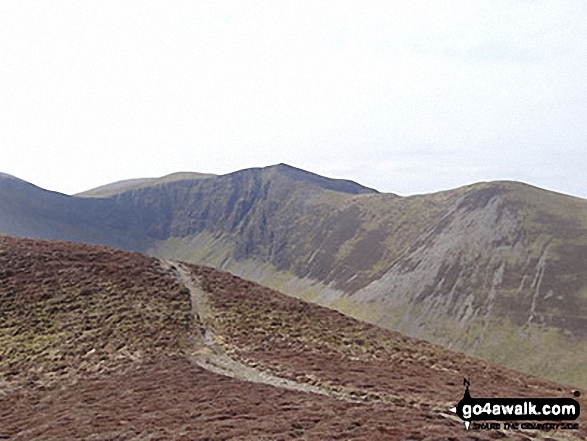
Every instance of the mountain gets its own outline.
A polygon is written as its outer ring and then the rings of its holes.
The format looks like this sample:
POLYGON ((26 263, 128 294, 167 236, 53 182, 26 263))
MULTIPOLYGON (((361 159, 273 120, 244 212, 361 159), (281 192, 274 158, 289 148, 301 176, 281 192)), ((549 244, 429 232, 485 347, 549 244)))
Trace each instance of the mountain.
MULTIPOLYGON (((530 436, 559 436, 561 431, 515 431, 467 432, 459 418, 447 410, 463 398, 463 377, 470 379, 472 394, 490 397, 572 397, 569 387, 529 376, 350 318, 334 311, 302 301, 215 269, 98 246, 0 237, 0 439, 25 440, 98 439, 212 439, 273 440, 294 438, 315 440, 334 439, 370 440, 377 439, 526 439, 530 436)), ((565 439, 586 439, 585 415, 578 417, 579 429, 564 431, 565 439)))
POLYGON ((75 196, 88 197, 95 197, 102 198, 114 195, 126 191, 165 183, 185 180, 202 179, 213 177, 217 175, 191 172, 178 172, 158 178, 144 178, 125 180, 108 184, 78 194, 75 196))
POLYGON ((134 224, 132 214, 110 201, 103 199, 90 199, 78 198, 43 189, 7 174, 0 174, 0 233, 20 237, 54 239, 99 244, 140 251, 146 250, 149 246, 149 240, 146 236, 137 234, 138 230, 134 224))
MULTIPOLYGON (((110 188, 106 197, 65 197, 60 213, 70 211, 61 224, 70 226, 48 236, 27 233, 24 227, 19 234, 1 229, 6 234, 108 244, 158 256, 212 266, 375 324, 536 375, 581 386, 587 386, 587 294, 587 201, 514 182, 486 182, 437 193, 405 197, 381 193, 349 181, 329 179, 282 164, 275 166, 243 170, 226 175, 143 182, 138 186, 110 188), (90 225, 111 242, 97 240, 98 236, 83 238, 60 237, 64 232, 77 231, 90 225), (108 216, 95 207, 97 215, 72 222, 73 213, 84 213, 81 204, 102 204, 108 216), (116 244, 108 233, 114 229, 118 242, 133 237, 132 243, 116 244)), ((43 221, 52 218, 50 203, 33 211, 37 224, 53 233, 53 226, 43 221)), ((28 228, 28 212, 0 209, 0 227, 12 216, 28 228)), ((3 189, 0 180, 0 194, 11 200, 16 191, 3 189)), ((49 196, 36 188, 37 198, 49 196)))

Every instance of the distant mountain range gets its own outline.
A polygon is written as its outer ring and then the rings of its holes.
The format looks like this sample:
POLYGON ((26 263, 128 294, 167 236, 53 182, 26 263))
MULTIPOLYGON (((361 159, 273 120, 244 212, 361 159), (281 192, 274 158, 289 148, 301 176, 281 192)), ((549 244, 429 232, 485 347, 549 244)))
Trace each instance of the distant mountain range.
POLYGON ((486 182, 438 193, 406 197, 381 193, 351 181, 327 178, 283 164, 271 167, 248 169, 221 176, 181 173, 161 178, 122 181, 72 196, 47 191, 8 175, 0 175, 0 233, 13 236, 64 240, 105 245, 216 267, 290 294, 340 311, 348 315, 533 374, 587 387, 587 216, 587 201, 515 182, 486 182))

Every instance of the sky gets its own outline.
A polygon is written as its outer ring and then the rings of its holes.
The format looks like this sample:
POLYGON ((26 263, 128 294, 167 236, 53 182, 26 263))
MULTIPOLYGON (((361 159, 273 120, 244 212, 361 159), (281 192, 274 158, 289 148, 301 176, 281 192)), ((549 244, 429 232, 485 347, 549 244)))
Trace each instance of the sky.
POLYGON ((463 1, 257 1, 4 1, 0 2, 0 170, 52 190, 72 194, 121 179, 160 176, 182 170, 222 174, 242 169, 284 163, 331 177, 350 179, 379 190, 404 195, 433 192, 487 180, 514 180, 587 198, 587 1, 463 1))

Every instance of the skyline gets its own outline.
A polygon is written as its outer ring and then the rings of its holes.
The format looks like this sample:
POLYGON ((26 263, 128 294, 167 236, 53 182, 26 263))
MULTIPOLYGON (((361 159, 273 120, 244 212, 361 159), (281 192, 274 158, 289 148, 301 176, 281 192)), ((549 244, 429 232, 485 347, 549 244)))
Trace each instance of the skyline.
MULTIPOLYGON (((393 192, 385 191, 369 186, 357 181, 343 177, 338 177, 319 175, 326 178, 345 180, 354 182, 363 186, 379 192, 379 193, 396 194, 397 196, 406 197, 423 195, 452 190, 481 183, 494 182, 516 182, 524 184, 563 195, 577 197, 581 199, 587 199, 587 198, 541 187, 539 187, 531 183, 518 180, 509 180, 477 181, 455 187, 409 194, 398 194, 393 192)), ((226 173, 219 174, 207 173, 202 173, 190 171, 182 171, 174 172, 168 175, 137 178, 132 178, 109 182, 74 193, 64 193, 48 187, 43 187, 34 183, 4 172, 0 172, 0 178, 2 175, 18 179, 22 181, 27 182, 48 191, 56 192, 64 194, 68 196, 76 196, 83 193, 103 187, 107 187, 112 184, 117 184, 125 182, 130 182, 135 180, 150 179, 157 179, 164 178, 170 175, 187 173, 208 174, 212 177, 222 176, 254 168, 265 168, 263 167, 250 167, 252 168, 241 169, 226 173)), ((281 163, 279 164, 271 164, 264 167, 270 167, 280 165, 285 165, 290 166, 290 164, 281 163)), ((318 174, 310 170, 299 169, 314 174, 318 174)))
POLYGON ((223 174, 246 168, 284 163, 332 178, 349 179, 378 190, 403 195, 428 193, 490 180, 513 180, 585 198, 587 194, 587 82, 587 6, 580 1, 549 2, 509 1, 487 2, 370 2, 368 8, 351 2, 300 2, 293 4, 218 2, 125 2, 78 3, 67 0, 50 4, 6 1, 0 4, 0 132, 0 170, 47 189, 71 194, 120 180, 160 176, 181 171, 223 174))

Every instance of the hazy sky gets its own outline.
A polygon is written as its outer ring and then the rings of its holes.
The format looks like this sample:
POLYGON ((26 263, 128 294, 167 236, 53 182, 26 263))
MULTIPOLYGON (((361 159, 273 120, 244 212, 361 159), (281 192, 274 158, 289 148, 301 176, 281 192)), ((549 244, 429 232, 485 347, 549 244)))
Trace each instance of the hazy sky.
POLYGON ((583 197, 587 195, 587 1, 449 1, 265 1, 42 1, 0 1, 0 170, 50 189, 70 194, 125 178, 159 176, 177 171, 222 173, 283 162, 328 176, 352 179, 378 189, 406 195, 455 187, 482 180, 512 179, 583 197))

